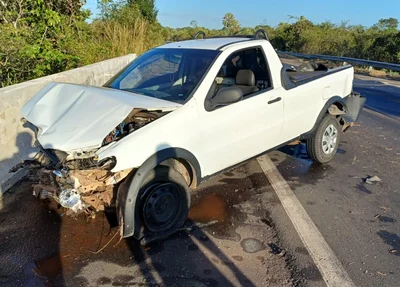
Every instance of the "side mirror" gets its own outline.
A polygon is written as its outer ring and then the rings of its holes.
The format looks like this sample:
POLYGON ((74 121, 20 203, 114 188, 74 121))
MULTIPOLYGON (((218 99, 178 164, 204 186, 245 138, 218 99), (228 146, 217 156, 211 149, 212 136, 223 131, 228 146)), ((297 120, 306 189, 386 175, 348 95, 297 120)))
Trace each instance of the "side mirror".
POLYGON ((241 101, 243 98, 243 94, 242 90, 236 87, 232 86, 233 87, 225 87, 220 89, 214 97, 210 100, 210 104, 211 108, 215 108, 218 106, 224 106, 232 104, 241 101))

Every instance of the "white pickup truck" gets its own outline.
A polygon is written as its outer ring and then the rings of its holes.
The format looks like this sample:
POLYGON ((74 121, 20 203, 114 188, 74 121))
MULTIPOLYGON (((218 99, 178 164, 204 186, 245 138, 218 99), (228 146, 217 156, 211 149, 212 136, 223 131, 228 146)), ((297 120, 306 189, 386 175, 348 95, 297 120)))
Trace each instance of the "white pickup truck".
POLYGON ((41 152, 30 165, 41 166, 41 172, 50 176, 45 182, 41 182, 37 190, 48 189, 61 205, 75 212, 92 212, 106 208, 116 208, 123 237, 133 236, 146 242, 165 237, 184 225, 190 206, 190 189, 196 188, 204 179, 292 141, 301 140, 306 142, 309 157, 316 162, 325 163, 332 160, 338 147, 341 133, 356 121, 365 99, 352 92, 354 71, 352 66, 303 72, 288 68, 283 64, 263 31, 259 31, 252 37, 232 37, 206 38, 170 43, 151 50, 140 56, 112 78, 102 88, 63 83, 51 83, 30 100, 22 109, 23 118, 34 128, 41 152))

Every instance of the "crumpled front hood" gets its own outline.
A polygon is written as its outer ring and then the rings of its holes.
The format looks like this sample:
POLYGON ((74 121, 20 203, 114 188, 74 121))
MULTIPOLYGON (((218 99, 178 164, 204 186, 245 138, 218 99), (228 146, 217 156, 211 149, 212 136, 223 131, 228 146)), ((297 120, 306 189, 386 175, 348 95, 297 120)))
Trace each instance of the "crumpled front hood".
POLYGON ((58 149, 64 151, 85 150, 100 147, 105 137, 119 124, 126 118, 133 108, 141 108, 151 110, 173 110, 182 105, 176 103, 132 93, 118 90, 73 84, 65 83, 50 83, 41 90, 30 100, 22 107, 21 113, 24 118, 39 128, 37 139, 44 148, 58 149))

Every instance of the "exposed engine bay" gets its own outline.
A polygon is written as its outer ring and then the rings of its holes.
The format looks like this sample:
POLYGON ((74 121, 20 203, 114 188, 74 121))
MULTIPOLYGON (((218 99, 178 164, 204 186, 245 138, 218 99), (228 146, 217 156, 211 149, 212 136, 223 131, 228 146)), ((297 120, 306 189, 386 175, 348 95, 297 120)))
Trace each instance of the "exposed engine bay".
MULTIPOLYGON (((117 185, 134 169, 128 169, 114 173, 110 171, 115 165, 115 159, 109 158, 98 162, 96 153, 97 149, 89 151, 76 151, 69 153, 62 151, 51 149, 45 149, 41 148, 41 152, 39 152, 33 160, 24 161, 9 171, 14 172, 20 168, 24 167, 28 167, 35 172, 34 176, 39 182, 33 185, 33 195, 41 199, 49 198, 53 199, 62 206, 67 209, 66 215, 76 215, 82 213, 93 214, 106 208, 112 205, 117 185)), ((170 112, 156 111, 150 111, 136 108, 131 111, 127 117, 104 138, 102 147, 122 139, 128 135, 156 120, 170 112)))
POLYGON ((137 130, 166 114, 168 112, 156 111, 150 111, 139 109, 133 109, 131 113, 127 116, 125 120, 122 122, 104 139, 103 144, 104 145, 108 144, 114 141, 117 141, 129 134, 137 130))

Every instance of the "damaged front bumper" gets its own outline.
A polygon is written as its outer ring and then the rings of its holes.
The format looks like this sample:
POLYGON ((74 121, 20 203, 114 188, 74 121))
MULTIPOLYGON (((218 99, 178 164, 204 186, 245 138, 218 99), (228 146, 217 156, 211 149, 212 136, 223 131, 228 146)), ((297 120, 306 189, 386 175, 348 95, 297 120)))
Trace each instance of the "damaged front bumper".
POLYGON ((40 199, 51 198, 67 209, 66 215, 72 215, 82 213, 92 214, 98 211, 101 211, 114 204, 116 187, 133 169, 128 169, 114 173, 110 171, 115 165, 114 158, 107 159, 100 162, 94 157, 86 157, 81 155, 82 158, 77 158, 71 159, 71 156, 63 152, 51 150, 43 150, 32 160, 23 162, 9 171, 14 172, 20 168, 28 167, 36 173, 35 176, 39 182, 33 185, 33 194, 40 199), (65 161, 69 158, 71 160, 65 161))

